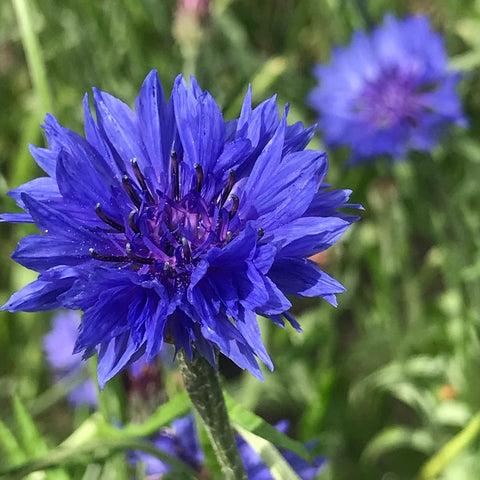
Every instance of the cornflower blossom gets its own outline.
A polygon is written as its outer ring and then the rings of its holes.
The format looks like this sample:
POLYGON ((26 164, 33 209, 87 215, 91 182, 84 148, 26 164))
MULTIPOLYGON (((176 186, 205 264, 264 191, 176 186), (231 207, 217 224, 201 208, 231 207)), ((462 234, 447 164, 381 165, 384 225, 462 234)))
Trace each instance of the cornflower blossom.
POLYGON ((239 118, 226 123, 215 100, 191 78, 191 87, 178 75, 170 98, 167 102, 155 70, 146 77, 133 110, 110 94, 94 89, 95 122, 85 95, 85 137, 61 126, 52 115, 47 115, 44 128, 49 148, 30 147, 32 155, 47 175, 33 180, 8 193, 26 213, 3 214, 4 221, 36 224, 42 233, 23 237, 12 256, 15 261, 39 273, 38 279, 12 295, 2 309, 12 311, 40 311, 65 308, 84 311, 74 353, 83 352, 85 359, 98 351, 98 377, 100 386, 144 354, 148 363, 161 351, 165 340, 192 357, 192 346, 214 366, 217 349, 241 367, 262 378, 256 355, 272 370, 274 366, 261 340, 257 313, 284 327, 287 319, 299 332, 301 327, 289 311, 291 304, 286 295, 305 297, 321 296, 335 306, 335 295, 345 288, 306 258, 333 245, 358 217, 339 212, 342 207, 358 207, 347 203, 351 190, 332 190, 323 181, 329 167, 325 152, 304 150, 315 130, 298 123, 287 127, 287 106, 280 120, 275 96, 252 109, 250 88, 247 92, 239 118))
MULTIPOLYGON (((173 457, 179 459, 198 472, 200 478, 210 478, 205 466, 205 458, 199 442, 193 415, 191 415, 174 420, 171 427, 162 429, 159 433, 151 438, 151 442, 159 449, 173 457)), ((241 436, 236 436, 236 442, 249 480, 273 480, 272 475, 258 453, 253 450, 241 436)), ((325 464, 325 457, 316 457, 313 465, 304 460, 292 452, 282 451, 282 455, 301 480, 313 480, 325 464)), ((129 454, 129 460, 132 465, 144 464, 145 472, 149 479, 159 479, 173 468, 165 462, 144 452, 135 451, 129 454)), ((287 433, 288 421, 282 421, 275 427, 283 433, 287 433)), ((312 446, 310 442, 307 446, 312 446)))
POLYGON ((456 89, 461 74, 448 70, 448 59, 442 36, 434 32, 427 17, 423 16, 407 17, 401 21, 388 14, 382 26, 377 27, 371 33, 355 32, 350 46, 338 48, 333 51, 331 63, 318 65, 313 70, 319 84, 310 94, 307 101, 320 116, 319 125, 324 140, 329 147, 350 146, 352 154, 350 164, 372 161, 380 155, 385 155, 391 159, 402 159, 410 149, 427 151, 435 146, 446 129, 454 124, 465 127, 466 123, 456 89))

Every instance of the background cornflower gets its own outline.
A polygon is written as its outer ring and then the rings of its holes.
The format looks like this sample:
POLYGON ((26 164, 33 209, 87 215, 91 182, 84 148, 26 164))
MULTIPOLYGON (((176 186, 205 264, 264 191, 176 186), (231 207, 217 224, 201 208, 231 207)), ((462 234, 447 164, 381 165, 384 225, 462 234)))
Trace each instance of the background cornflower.
MULTIPOLYGON (((199 442, 193 414, 176 419, 169 428, 164 429, 152 437, 151 441, 160 449, 181 460, 198 472, 200 478, 209 478, 209 474, 204 464, 205 458, 199 442)), ((245 466, 249 480, 274 480, 268 468, 259 456, 240 435, 236 439, 242 460, 245 466)), ((301 480, 313 480, 325 464, 326 459, 319 456, 315 458, 314 466, 291 452, 283 451, 282 454, 301 480)), ((145 474, 150 478, 160 478, 172 469, 167 463, 142 452, 132 452, 129 456, 130 461, 134 466, 141 462, 144 466, 145 474)), ((283 421, 276 425, 276 428, 285 433, 288 429, 288 421, 283 421)))
POLYGON ((375 27, 371 33, 355 32, 349 46, 335 48, 330 64, 318 64, 313 71, 320 84, 308 95, 308 104, 319 113, 319 126, 324 140, 329 147, 349 146, 352 154, 350 164, 372 161, 383 154, 394 160, 403 159, 410 149, 428 151, 436 145, 444 132, 453 125, 465 126, 466 122, 456 90, 460 74, 449 70, 447 54, 442 36, 433 31, 428 16, 414 16, 398 19, 386 14, 383 26, 375 27))
MULTIPOLYGON (((43 338, 43 345, 47 361, 53 372, 53 381, 65 383, 75 381, 75 377, 87 376, 87 365, 82 360, 81 354, 72 354, 80 323, 80 317, 77 312, 69 311, 65 311, 57 314, 52 318, 52 329, 43 338)), ((94 381, 90 378, 86 378, 80 383, 67 393, 68 399, 74 406, 85 405, 96 407, 98 403, 97 394, 97 389, 94 381)))

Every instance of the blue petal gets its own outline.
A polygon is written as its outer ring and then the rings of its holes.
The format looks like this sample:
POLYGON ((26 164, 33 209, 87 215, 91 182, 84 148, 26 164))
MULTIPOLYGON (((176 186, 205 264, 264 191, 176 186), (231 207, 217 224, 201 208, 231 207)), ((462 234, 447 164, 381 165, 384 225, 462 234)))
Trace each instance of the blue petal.
POLYGON ((0 214, 0 222, 19 223, 34 223, 34 221, 30 214, 26 213, 4 213, 0 214))
POLYGON ((16 201, 17 205, 24 209, 24 204, 22 198, 22 194, 25 193, 40 201, 48 201, 60 199, 61 197, 57 184, 54 179, 47 177, 39 177, 28 182, 8 192, 7 194, 16 201))
POLYGON ((136 100, 135 108, 138 119, 138 124, 141 136, 150 160, 149 164, 152 166, 156 176, 163 186, 164 191, 166 186, 163 179, 164 173, 168 171, 171 151, 173 147, 173 134, 175 128, 172 105, 167 105, 163 89, 158 77, 156 70, 152 70, 145 79, 140 92, 136 100))
POLYGON ((260 330, 257 320, 256 314, 252 310, 240 309, 240 315, 235 320, 236 325, 243 337, 256 355, 264 362, 271 371, 273 371, 274 367, 272 362, 262 342, 260 330))
POLYGON ((216 345, 220 352, 229 358, 241 368, 248 370, 259 379, 263 381, 263 375, 256 360, 253 352, 237 329, 233 326, 227 318, 220 315, 215 319, 215 329, 209 325, 205 324, 200 325, 202 333, 206 339, 212 342, 216 345))
MULTIPOLYGON (((126 104, 110 94, 93 89, 94 95, 94 102, 97 115, 98 126, 104 138, 108 140, 113 154, 117 153, 119 157, 124 163, 123 171, 128 171, 130 160, 137 158, 141 166, 146 164, 144 152, 145 148, 142 141, 134 113, 126 104)), ((115 163, 119 164, 118 159, 115 163)))
POLYGON ((344 292, 345 288, 337 281, 318 268, 314 263, 305 259, 292 258, 288 259, 282 259, 275 262, 268 275, 281 291, 285 294, 291 294, 303 297, 321 296, 329 302, 336 306, 334 294, 344 292))
POLYGON ((62 239, 34 234, 21 239, 12 257, 18 263, 30 269, 41 272, 56 266, 57 265, 75 265, 91 260, 88 246, 80 244, 79 242, 72 239, 62 239))
POLYGON ((144 352, 144 346, 139 346, 132 341, 129 332, 126 332, 107 342, 103 342, 100 346, 98 356, 98 381, 100 389, 103 389, 107 381, 109 380, 119 372, 142 356, 144 352))
POLYGON ((336 217, 302 217, 293 221, 286 225, 280 227, 272 232, 273 237, 278 249, 277 254, 278 257, 307 257, 324 250, 330 247, 340 239, 352 222, 336 217))
POLYGON ((193 93, 187 86, 181 77, 177 77, 172 96, 178 131, 184 150, 184 158, 192 168, 197 163, 202 166, 205 176, 209 175, 213 168, 224 147, 225 131, 225 123, 220 109, 210 94, 206 91, 197 97, 193 93))
POLYGON ((49 175, 53 178, 55 178, 57 156, 58 152, 49 149, 37 147, 29 143, 29 150, 32 156, 41 169, 45 171, 49 175))
POLYGON ((65 292, 69 290, 79 275, 78 271, 70 267, 62 266, 57 266, 41 274, 36 281, 31 283, 12 295, 8 301, 1 307, 1 310, 7 310, 11 312, 22 311, 35 312, 40 311, 44 311, 61 308, 62 305, 58 298, 65 292))
MULTIPOLYGON (((301 216, 307 209, 328 169, 328 164, 326 156, 323 152, 304 151, 293 153, 284 158, 272 171, 269 165, 266 171, 262 172, 260 177, 244 189, 248 192, 248 198, 241 199, 239 213, 242 218, 256 220, 257 225, 267 231, 291 221, 301 216), (294 197, 296 202, 291 202, 294 197)), ((275 155, 272 151, 272 157, 265 157, 262 162, 269 163, 275 166, 275 155)), ((252 171, 252 175, 249 179, 255 177, 252 171)))

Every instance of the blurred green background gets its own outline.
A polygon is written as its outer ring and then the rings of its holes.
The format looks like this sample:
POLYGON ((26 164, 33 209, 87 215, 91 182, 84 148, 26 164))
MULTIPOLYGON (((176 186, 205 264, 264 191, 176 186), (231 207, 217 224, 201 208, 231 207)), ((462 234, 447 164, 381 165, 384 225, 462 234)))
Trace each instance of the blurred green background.
MULTIPOLYGON (((315 114, 305 106, 305 97, 314 84, 311 69, 314 62, 328 62, 331 46, 348 43, 353 30, 381 21, 385 13, 425 13, 444 36, 453 68, 463 70, 460 93, 469 121, 468 130, 456 130, 428 155, 412 154, 408 162, 392 165, 382 163, 345 170, 346 151, 329 151, 330 171, 327 180, 337 188, 353 188, 352 201, 364 204, 366 212, 340 243, 318 259, 324 269, 345 285, 348 293, 340 295, 337 309, 318 299, 295 303, 304 334, 282 330, 262 321, 265 342, 277 369, 261 383, 226 366, 227 388, 241 403, 271 421, 286 417, 293 421, 293 435, 302 441, 319 438, 318 450, 329 457, 329 467, 319 478, 338 480, 404 480, 413 479, 472 480, 480 477, 480 346, 478 333, 480 312, 480 82, 480 0, 215 0, 202 18, 179 14, 174 0, 3 0, 0 4, 0 211, 14 211, 14 205, 4 192, 40 174, 27 149, 28 143, 44 145, 40 125, 46 112, 52 112, 64 126, 82 132, 82 97, 94 85, 132 104, 146 74, 155 67, 168 92, 177 73, 195 74, 201 86, 213 94, 229 120, 237 116, 248 83, 252 83, 255 103, 277 93, 280 105, 291 103, 290 122, 315 123, 315 114)), ((27 407, 46 445, 55 446, 67 436, 87 413, 71 410, 65 401, 52 394, 40 336, 49 329, 50 314, 0 313, 0 418, 14 433, 17 429, 10 399, 16 394, 27 407)), ((1 225, 0 301, 34 278, 33 274, 8 259, 20 238, 33 230, 30 226, 1 225)), ((97 469, 68 471, 73 478, 117 478, 114 464, 99 464, 97 469)), ((39 454, 26 446, 22 459, 39 454)), ((318 134, 311 148, 323 148, 318 134)))

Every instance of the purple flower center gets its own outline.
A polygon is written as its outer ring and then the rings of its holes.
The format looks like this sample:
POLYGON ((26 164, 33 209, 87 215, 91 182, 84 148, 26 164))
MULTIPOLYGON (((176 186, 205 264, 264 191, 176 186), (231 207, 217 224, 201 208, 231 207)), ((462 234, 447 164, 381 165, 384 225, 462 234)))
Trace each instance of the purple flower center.
POLYGON ((132 168, 138 183, 134 183, 128 175, 123 175, 122 184, 127 194, 135 207, 123 221, 110 218, 103 210, 100 204, 96 205, 95 212, 104 223, 113 228, 112 235, 125 234, 116 240, 117 245, 125 251, 123 255, 114 255, 90 249, 91 257, 100 261, 130 264, 130 268, 165 280, 174 279, 183 283, 199 262, 201 254, 213 247, 224 247, 236 234, 229 229, 238 209, 240 199, 231 191, 235 183, 235 172, 231 170, 223 189, 215 195, 213 200, 209 203, 201 194, 204 178, 203 168, 199 165, 195 165, 195 175, 192 181, 193 188, 182 197, 180 191, 180 171, 181 163, 173 151, 171 158, 172 192, 171 197, 160 191, 152 192, 148 186, 136 160, 132 160, 132 168))
POLYGON ((355 105, 355 110, 363 116, 368 123, 374 124, 376 128, 383 129, 387 129, 406 121, 413 126, 416 126, 418 117, 422 111, 421 96, 418 90, 418 78, 411 74, 407 74, 400 72, 396 67, 385 71, 374 80, 368 82, 355 105))

